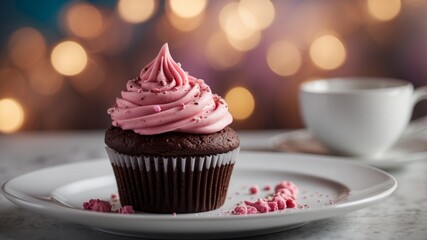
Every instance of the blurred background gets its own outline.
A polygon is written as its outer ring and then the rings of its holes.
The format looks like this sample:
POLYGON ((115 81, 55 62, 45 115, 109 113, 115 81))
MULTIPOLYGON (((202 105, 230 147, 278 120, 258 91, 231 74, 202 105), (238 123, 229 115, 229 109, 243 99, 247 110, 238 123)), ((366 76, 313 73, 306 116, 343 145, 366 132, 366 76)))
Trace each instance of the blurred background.
MULTIPOLYGON (((6 0, 0 2, 0 135, 25 131, 100 129, 109 127, 111 121, 106 111, 114 102, 128 80, 138 76, 140 71, 157 53, 163 43, 168 42, 173 56, 192 75, 205 80, 215 92, 225 97, 235 120, 233 126, 238 129, 297 128, 303 127, 298 106, 298 88, 301 83, 318 78, 342 76, 379 76, 407 79, 417 86, 427 85, 427 1, 423 0, 271 0, 210 1, 202 0, 171 0, 167 1, 145 0, 112 0, 70 1, 60 0, 46 1, 6 0)), ((427 113, 427 103, 421 103, 416 107, 413 119, 427 113)))

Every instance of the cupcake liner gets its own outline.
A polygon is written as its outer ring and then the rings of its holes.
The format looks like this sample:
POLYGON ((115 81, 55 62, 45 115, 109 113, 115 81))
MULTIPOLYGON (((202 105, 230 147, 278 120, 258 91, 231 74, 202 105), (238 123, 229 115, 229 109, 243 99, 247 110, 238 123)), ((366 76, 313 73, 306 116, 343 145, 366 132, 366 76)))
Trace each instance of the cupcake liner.
POLYGON ((131 205, 137 210, 145 212, 160 213, 181 213, 200 212, 213 210, 222 206, 225 201, 231 174, 240 148, 221 154, 198 156, 164 157, 160 156, 130 156, 125 154, 121 154, 106 146, 107 152, 113 168, 117 183, 120 199, 122 205, 131 205))

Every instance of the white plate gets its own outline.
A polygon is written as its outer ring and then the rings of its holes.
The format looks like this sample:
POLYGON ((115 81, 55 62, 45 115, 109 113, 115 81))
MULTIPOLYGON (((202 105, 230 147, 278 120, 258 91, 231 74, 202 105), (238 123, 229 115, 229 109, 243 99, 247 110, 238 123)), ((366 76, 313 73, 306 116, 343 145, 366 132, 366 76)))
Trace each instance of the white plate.
POLYGON ((277 153, 242 152, 235 167, 226 202, 222 208, 209 212, 194 214, 147 214, 141 213, 130 215, 91 212, 82 210, 82 203, 92 198, 108 199, 117 190, 109 161, 104 159, 58 166, 32 172, 10 180, 3 185, 3 193, 9 200, 29 210, 52 217, 85 225, 107 232, 123 235, 156 238, 225 238, 251 236, 281 231, 300 226, 310 221, 327 218, 359 209, 380 201, 393 193, 397 185, 396 180, 390 175, 381 170, 363 165, 334 160, 319 161, 303 156, 290 157, 277 153), (291 180, 301 189, 296 202, 302 205, 308 204, 311 208, 289 209, 280 212, 243 216, 224 214, 224 211, 232 209, 238 202, 266 196, 270 192, 262 191, 256 196, 248 194, 248 187, 257 184, 262 188, 265 184, 273 186, 282 180, 291 180))
POLYGON ((389 169, 401 167, 413 162, 427 159, 427 141, 417 137, 408 137, 396 144, 381 157, 373 158, 362 158, 337 155, 325 147, 306 130, 302 129, 288 132, 277 135, 273 137, 269 140, 269 144, 272 149, 285 152, 308 155, 315 156, 313 155, 326 156, 328 160, 332 158, 340 160, 345 160, 348 162, 356 162, 373 166, 385 169, 389 169))

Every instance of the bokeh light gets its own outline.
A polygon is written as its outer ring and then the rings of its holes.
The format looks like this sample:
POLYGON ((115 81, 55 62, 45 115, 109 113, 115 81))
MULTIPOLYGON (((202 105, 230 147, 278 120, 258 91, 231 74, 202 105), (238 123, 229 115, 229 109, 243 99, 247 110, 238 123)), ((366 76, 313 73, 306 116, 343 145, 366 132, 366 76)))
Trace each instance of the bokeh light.
POLYGON ((79 44, 73 41, 64 41, 55 46, 51 54, 51 62, 56 71, 63 75, 70 76, 78 74, 83 71, 86 66, 87 62, 87 54, 84 48, 79 44))
POLYGON ((101 13, 97 8, 92 5, 85 3, 79 3, 70 6, 66 13, 65 19, 67 27, 71 33, 83 38, 93 38, 100 35, 104 27, 104 19, 101 13))
POLYGON ((225 99, 229 107, 229 110, 235 120, 244 120, 250 117, 252 114, 255 108, 255 101, 253 96, 251 92, 247 89, 239 86, 240 87, 235 87, 229 90, 225 96, 225 99))
POLYGON ((238 40, 246 39, 251 37, 257 30, 246 25, 238 11, 239 4, 235 2, 231 2, 223 7, 221 11, 219 16, 220 24, 223 30, 224 30, 228 37, 238 40))
POLYGON ((202 13, 205 9, 207 4, 207 0, 169 0, 169 6, 173 13, 179 17, 184 18, 192 18, 197 16, 202 13))
POLYGON ((275 17, 275 9, 273 3, 269 0, 265 0, 261 1, 259 0, 241 0, 239 4, 238 12, 242 20, 247 26, 255 29, 260 30, 267 28, 273 21, 275 17))
POLYGON ((187 32, 192 31, 196 29, 200 26, 204 19, 205 15, 204 13, 203 13, 191 18, 183 18, 178 16, 174 14, 170 11, 168 11, 167 16, 172 26, 180 31, 187 32))
POLYGON ((146 21, 152 17, 157 8, 157 1, 153 0, 120 0, 118 3, 118 11, 121 18, 127 22, 132 23, 141 23, 146 21))
POLYGON ((368 0, 367 5, 370 15, 377 20, 382 21, 388 21, 394 19, 399 13, 401 9, 401 1, 399 0, 368 0))
POLYGON ((56 93, 60 89, 63 84, 63 79, 61 75, 54 71, 54 70, 48 61, 44 61, 37 64, 35 68, 29 72, 28 76, 31 86, 37 93, 48 96, 56 93))
POLYGON ((253 49, 259 45, 261 38, 261 32, 259 31, 255 31, 252 35, 247 38, 241 39, 235 39, 229 36, 227 36, 227 39, 232 47, 239 51, 248 51, 253 49))
POLYGON ((232 48, 227 40, 226 36, 221 32, 217 32, 210 37, 207 43, 206 50, 206 58, 209 64, 214 68, 218 70, 223 70, 234 66, 240 62, 243 56, 241 53, 232 48))
POLYGON ((30 69, 39 61, 45 56, 46 52, 46 43, 44 38, 39 31, 33 28, 25 27, 19 29, 12 33, 8 44, 9 54, 12 61, 17 67, 24 69, 30 69))
POLYGON ((268 49, 266 58, 269 66, 272 71, 281 76, 289 76, 295 74, 300 68, 302 60, 300 52, 296 46, 289 42, 285 41, 280 41, 272 44, 268 49))
POLYGON ((319 37, 312 42, 310 49, 310 56, 315 65, 322 69, 326 70, 330 70, 335 69, 341 66, 345 62, 346 58, 346 50, 341 40, 336 37, 332 35, 327 34, 319 37))
POLYGON ((0 100, 0 132, 6 133, 10 133, 15 132, 21 128, 23 124, 24 120, 24 111, 21 105, 16 100, 9 98, 5 98, 0 100))

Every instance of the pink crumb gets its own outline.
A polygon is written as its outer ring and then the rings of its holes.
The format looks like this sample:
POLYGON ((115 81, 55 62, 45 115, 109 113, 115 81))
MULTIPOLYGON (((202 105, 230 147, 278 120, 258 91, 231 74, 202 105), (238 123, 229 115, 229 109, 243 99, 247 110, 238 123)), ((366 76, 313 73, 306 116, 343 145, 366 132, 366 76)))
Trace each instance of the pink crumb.
POLYGON ((266 213, 270 211, 270 208, 268 202, 264 199, 261 198, 257 200, 259 201, 254 202, 246 201, 245 200, 245 204, 256 208, 259 213, 266 213))
POLYGON ((264 186, 263 190, 266 191, 270 191, 271 190, 271 186, 269 185, 265 185, 267 186, 264 186))
POLYGON ((116 194, 112 194, 111 197, 112 200, 117 200, 118 199, 118 195, 116 194))
POLYGON ((286 202, 286 207, 289 208, 295 208, 297 205, 294 199, 287 199, 286 202))
MULTIPOLYGON (((293 182, 289 181, 281 181, 275 188, 275 193, 272 197, 271 195, 264 198, 260 198, 254 202, 248 201, 244 201, 244 205, 238 204, 237 205, 232 213, 232 214, 237 215, 245 215, 259 213, 265 213, 272 212, 289 208, 296 208, 298 205, 296 201, 296 196, 298 192, 298 188, 293 182)), ((255 194, 259 192, 259 187, 255 185, 249 189, 251 194, 255 194)), ((262 189, 266 190, 270 190, 270 186, 266 186, 262 189)))
POLYGON ((127 205, 123 207, 118 210, 118 213, 121 214, 134 214, 135 212, 132 206, 128 205, 127 205))
POLYGON ((287 205, 286 204, 286 200, 284 199, 280 196, 274 196, 272 200, 273 201, 277 203, 278 209, 278 210, 282 210, 286 209, 287 205))
POLYGON ((172 212, 173 217, 177 217, 175 216, 177 215, 175 211, 173 214, 172 212))
POLYGON ((290 190, 293 195, 296 195, 298 193, 298 189, 296 185, 293 182, 289 181, 284 181, 280 182, 277 186, 276 184, 275 191, 275 192, 279 191, 279 190, 284 188, 290 190))
POLYGON ((255 185, 249 188, 250 195, 251 194, 258 194, 259 192, 259 187, 256 185, 255 185))
POLYGON ((109 202, 98 199, 91 199, 87 202, 84 202, 83 205, 84 210, 89 210, 99 212, 111 212, 112 207, 110 203, 109 202))
POLYGON ((279 210, 278 203, 274 201, 270 201, 268 202, 269 210, 270 211, 275 211, 279 210))
POLYGON ((252 206, 238 206, 233 210, 232 214, 237 215, 246 215, 257 214, 258 212, 256 208, 252 206))

